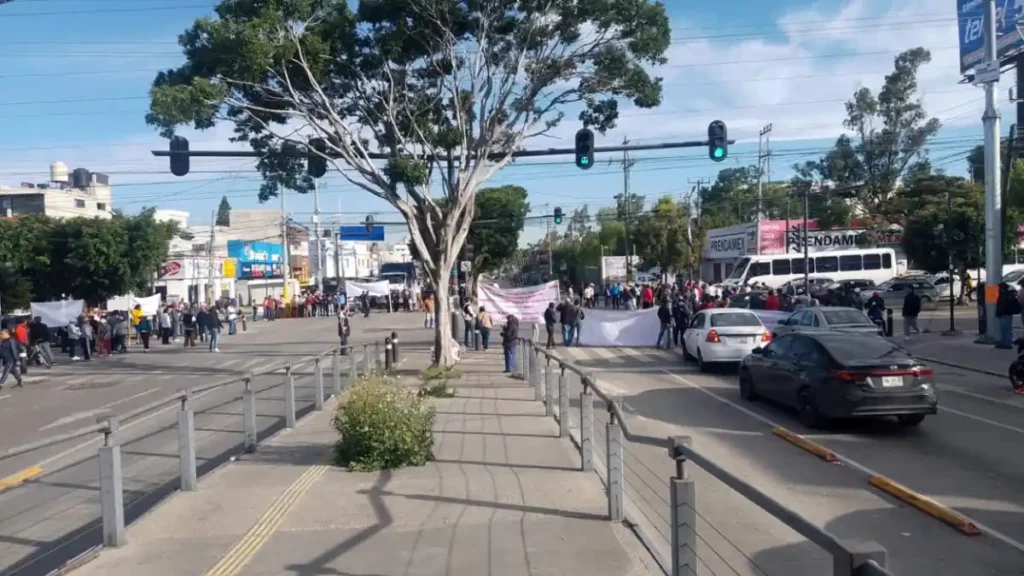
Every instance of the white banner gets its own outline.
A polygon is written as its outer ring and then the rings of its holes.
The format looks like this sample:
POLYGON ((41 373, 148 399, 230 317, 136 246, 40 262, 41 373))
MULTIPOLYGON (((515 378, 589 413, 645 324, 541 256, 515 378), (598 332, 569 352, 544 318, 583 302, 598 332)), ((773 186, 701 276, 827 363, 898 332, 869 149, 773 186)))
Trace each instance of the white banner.
POLYGON ((478 306, 484 307, 490 314, 495 325, 504 324, 508 315, 515 315, 520 321, 520 325, 543 323, 543 314, 548 305, 553 302, 557 304, 559 300, 559 285, 557 281, 552 281, 544 284, 522 288, 502 289, 495 285, 481 283, 478 287, 478 306))
POLYGON ((610 347, 652 347, 656 345, 660 327, 656 308, 645 310, 631 311, 592 309, 584 309, 585 317, 580 325, 579 346, 610 347))
POLYGON ((65 300, 63 301, 31 303, 30 307, 32 316, 41 318, 42 322, 53 328, 61 327, 76 319, 84 313, 85 300, 65 300))
POLYGON ((107 300, 107 310, 114 311, 130 311, 137 305, 141 306, 143 314, 147 316, 151 316, 158 313, 161 305, 161 295, 158 293, 144 298, 136 297, 131 295, 115 297, 107 300))
POLYGON ((386 280, 381 281, 369 282, 346 281, 345 290, 349 299, 358 298, 363 292, 367 292, 370 296, 381 297, 388 297, 390 294, 390 283, 386 280))

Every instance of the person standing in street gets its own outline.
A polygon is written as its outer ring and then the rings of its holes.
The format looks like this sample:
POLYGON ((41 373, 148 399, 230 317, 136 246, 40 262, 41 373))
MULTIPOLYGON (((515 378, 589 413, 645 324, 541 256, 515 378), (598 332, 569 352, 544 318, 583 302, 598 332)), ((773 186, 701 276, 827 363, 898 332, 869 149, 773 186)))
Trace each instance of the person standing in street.
POLYGON ((207 313, 207 324, 206 328, 209 335, 209 352, 220 352, 219 347, 219 338, 222 327, 222 322, 218 310, 216 306, 211 306, 207 313))
POLYGON ((164 345, 169 345, 172 332, 172 322, 169 308, 164 308, 159 315, 160 331, 161 343, 164 345))
MULTIPOLYGON (((235 335, 237 332, 237 308, 234 300, 230 300, 228 304, 226 311, 228 323, 228 335, 235 335)), ((310 309, 315 313, 317 306, 311 304, 310 309)))
POLYGON ((660 328, 656 344, 656 348, 662 348, 662 342, 664 338, 664 349, 671 349, 672 345, 672 336, 673 316, 666 299, 661 299, 657 313, 660 324, 660 328))
POLYGON ((555 347, 555 337, 554 339, 555 326, 558 322, 558 318, 556 315, 555 305, 552 301, 548 306, 544 313, 544 320, 547 336, 546 349, 550 350, 555 347))
POLYGON ((1013 337, 1013 320, 1016 315, 1021 313, 1022 307, 1014 292, 1006 282, 1001 282, 998 287, 999 291, 996 307, 996 314, 999 325, 999 341, 996 347, 1002 349, 1012 349, 1013 337))
POLYGON ((149 343, 153 328, 151 320, 148 316, 142 316, 136 328, 143 347, 143 352, 145 353, 149 351, 149 343))
POLYGON ((492 320, 490 314, 487 312, 485 307, 481 306, 476 318, 476 326, 480 334, 482 350, 488 351, 490 334, 492 327, 492 320))
POLYGON ((505 366, 504 373, 509 374, 514 374, 516 363, 516 350, 519 328, 519 321, 516 316, 511 314, 507 316, 506 323, 501 333, 504 359, 505 366))
POLYGON ((42 322, 42 318, 37 315, 29 326, 29 339, 31 344, 38 352, 38 357, 48 369, 54 365, 54 360, 50 346, 50 331, 48 326, 42 322))
POLYGON ((80 329, 80 346, 83 351, 82 360, 91 361, 93 353, 93 349, 92 348, 95 336, 93 326, 87 317, 83 315, 79 317, 80 329))
POLYGON ((110 327, 106 318, 101 317, 99 320, 98 327, 96 331, 96 336, 97 342, 96 351, 98 357, 111 356, 111 344, 110 327))
POLYGON ((196 318, 193 307, 186 307, 183 311, 181 320, 184 336, 184 347, 190 347, 194 348, 196 345, 196 318))
POLYGON ((123 313, 118 312, 110 315, 109 320, 111 323, 112 345, 112 353, 127 353, 128 321, 123 313))
POLYGON ((911 285, 907 294, 904 299, 902 310, 902 314, 904 326, 904 338, 909 340, 911 335, 912 330, 916 334, 920 334, 920 330, 918 326, 918 319, 921 309, 921 299, 914 289, 913 285, 911 285))
POLYGON ((20 370, 22 374, 27 374, 28 354, 29 345, 30 341, 29 336, 29 329, 26 321, 22 319, 17 319, 14 331, 14 338, 19 346, 19 358, 20 370))
POLYGON ((20 348, 16 340, 12 338, 7 330, 2 330, 0 333, 0 361, 3 367, 0 377, 0 389, 2 389, 9 375, 13 374, 15 378, 17 387, 21 387, 24 385, 19 368, 20 356, 20 348))

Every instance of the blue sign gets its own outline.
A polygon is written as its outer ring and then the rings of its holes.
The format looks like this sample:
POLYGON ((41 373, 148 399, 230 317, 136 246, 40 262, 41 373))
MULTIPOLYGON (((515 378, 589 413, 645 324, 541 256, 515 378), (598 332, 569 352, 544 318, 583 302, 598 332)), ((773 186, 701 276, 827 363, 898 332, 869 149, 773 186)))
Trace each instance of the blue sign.
MULTIPOLYGON (((960 69, 963 74, 985 61, 985 25, 984 21, 986 0, 957 0, 957 14, 959 25, 960 69)), ((1018 26, 1020 18, 1024 12, 1024 0, 996 0, 997 53, 999 60, 1014 55, 1024 47, 1024 40, 1018 26)))
POLYGON ((227 245, 228 257, 237 259, 237 278, 242 279, 267 278, 276 278, 283 277, 283 250, 280 244, 264 242, 252 242, 240 240, 230 240, 227 245))
POLYGON ((385 240, 384 227, 379 225, 373 226, 369 233, 365 225, 358 226, 342 226, 339 230, 339 239, 343 241, 353 241, 382 242, 385 240))

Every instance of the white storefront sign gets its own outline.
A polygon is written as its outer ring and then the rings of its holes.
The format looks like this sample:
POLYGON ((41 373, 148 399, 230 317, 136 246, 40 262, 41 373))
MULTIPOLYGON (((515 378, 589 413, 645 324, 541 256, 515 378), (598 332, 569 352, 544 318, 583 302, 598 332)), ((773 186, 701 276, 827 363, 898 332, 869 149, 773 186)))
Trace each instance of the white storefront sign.
MULTIPOLYGON (((858 249, 858 241, 864 232, 863 230, 810 230, 807 234, 808 253, 858 249)), ((804 237, 802 230, 789 230, 787 244, 790 252, 803 253, 804 237)))
POLYGON ((601 258, 602 276, 602 281, 607 284, 622 282, 626 282, 626 256, 605 256, 601 258))
POLYGON ((757 224, 746 224, 713 230, 709 232, 703 255, 705 260, 728 259, 733 259, 757 253, 757 224))
POLYGON ((478 286, 478 297, 479 305, 485 308, 492 318, 494 325, 505 324, 507 315, 514 315, 519 319, 521 324, 529 324, 542 323, 544 311, 550 303, 559 301, 559 284, 556 280, 543 284, 522 288, 502 289, 490 284, 482 284, 478 286))

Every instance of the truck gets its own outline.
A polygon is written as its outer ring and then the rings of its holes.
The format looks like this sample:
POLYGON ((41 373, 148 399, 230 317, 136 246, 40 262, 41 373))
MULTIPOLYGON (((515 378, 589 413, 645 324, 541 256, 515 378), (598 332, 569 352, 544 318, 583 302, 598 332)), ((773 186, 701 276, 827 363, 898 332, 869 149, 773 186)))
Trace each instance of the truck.
POLYGON ((380 264, 378 275, 380 279, 388 281, 391 285, 393 291, 401 291, 401 289, 406 287, 412 289, 419 284, 419 277, 416 264, 413 262, 393 262, 380 264))

